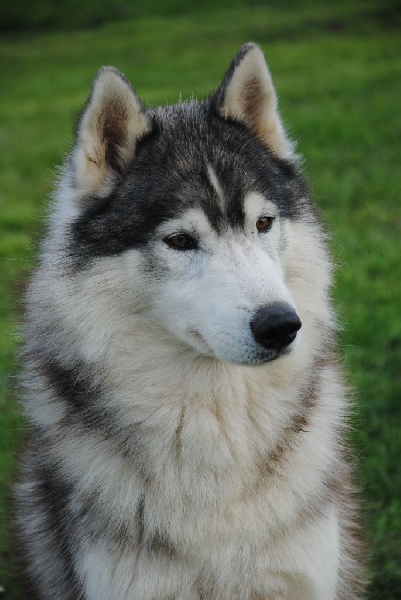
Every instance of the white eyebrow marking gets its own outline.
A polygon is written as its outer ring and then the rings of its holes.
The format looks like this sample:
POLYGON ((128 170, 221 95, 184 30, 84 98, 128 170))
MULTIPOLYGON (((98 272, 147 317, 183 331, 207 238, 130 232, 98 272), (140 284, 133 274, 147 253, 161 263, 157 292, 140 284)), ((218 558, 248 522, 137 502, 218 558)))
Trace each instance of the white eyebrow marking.
POLYGON ((267 199, 261 194, 258 192, 250 192, 244 199, 244 209, 247 221, 249 224, 249 226, 253 226, 255 221, 261 216, 265 215, 273 217, 276 217, 278 213, 277 206, 272 202, 267 199))
POLYGON ((224 210, 226 202, 225 201, 224 195, 216 174, 210 164, 207 164, 207 172, 209 179, 210 182, 212 186, 216 192, 219 202, 220 207, 223 211, 224 210))

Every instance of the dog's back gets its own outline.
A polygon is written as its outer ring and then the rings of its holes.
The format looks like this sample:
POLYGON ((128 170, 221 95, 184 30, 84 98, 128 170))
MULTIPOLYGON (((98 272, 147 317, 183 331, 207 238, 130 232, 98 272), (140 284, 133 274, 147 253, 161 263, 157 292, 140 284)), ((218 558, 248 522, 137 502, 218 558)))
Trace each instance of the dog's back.
POLYGON ((30 446, 25 455, 18 491, 19 525, 33 583, 42 599, 141 600, 357 600, 362 590, 351 483, 343 437, 348 403, 334 349, 335 324, 329 301, 331 269, 324 236, 277 111, 275 92, 261 50, 247 43, 234 60, 219 89, 208 100, 152 110, 145 109, 125 78, 111 67, 100 70, 79 124, 75 146, 63 169, 38 269, 34 273, 27 299, 23 385, 26 411, 33 429, 30 446))

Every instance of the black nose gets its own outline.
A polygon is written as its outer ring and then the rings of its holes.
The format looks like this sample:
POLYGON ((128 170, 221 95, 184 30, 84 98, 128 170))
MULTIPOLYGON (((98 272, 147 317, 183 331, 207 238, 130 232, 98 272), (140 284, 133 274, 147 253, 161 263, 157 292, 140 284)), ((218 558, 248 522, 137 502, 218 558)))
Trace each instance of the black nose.
POLYGON ((261 307, 255 314, 251 323, 251 327, 255 340, 266 348, 273 350, 280 351, 294 341, 296 335, 302 324, 296 312, 287 304, 275 304, 261 307))

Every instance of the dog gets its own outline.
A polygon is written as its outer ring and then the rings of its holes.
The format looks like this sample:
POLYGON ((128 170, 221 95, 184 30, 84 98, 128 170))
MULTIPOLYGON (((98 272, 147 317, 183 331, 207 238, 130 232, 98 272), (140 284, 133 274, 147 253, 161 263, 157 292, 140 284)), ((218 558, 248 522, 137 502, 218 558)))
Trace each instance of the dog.
POLYGON ((77 126, 75 143, 60 173, 47 231, 26 297, 22 390, 30 434, 17 488, 18 526, 26 558, 28 576, 39 599, 50 600, 358 600, 364 595, 363 557, 358 538, 358 512, 345 440, 349 399, 336 349, 336 321, 329 296, 333 270, 327 243, 291 140, 286 135, 277 107, 277 96, 261 48, 249 42, 237 53, 217 90, 208 99, 152 109, 145 107, 124 75, 111 67, 100 68, 77 126))

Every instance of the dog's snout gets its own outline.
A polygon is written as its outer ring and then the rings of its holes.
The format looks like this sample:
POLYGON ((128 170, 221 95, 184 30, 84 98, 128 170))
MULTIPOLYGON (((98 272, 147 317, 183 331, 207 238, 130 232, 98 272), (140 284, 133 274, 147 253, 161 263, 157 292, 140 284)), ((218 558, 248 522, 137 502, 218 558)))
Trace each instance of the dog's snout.
POLYGON ((296 312, 287 304, 273 304, 275 305, 264 306, 259 309, 255 314, 251 323, 251 327, 255 340, 266 348, 272 350, 280 351, 293 342, 302 324, 296 312))

